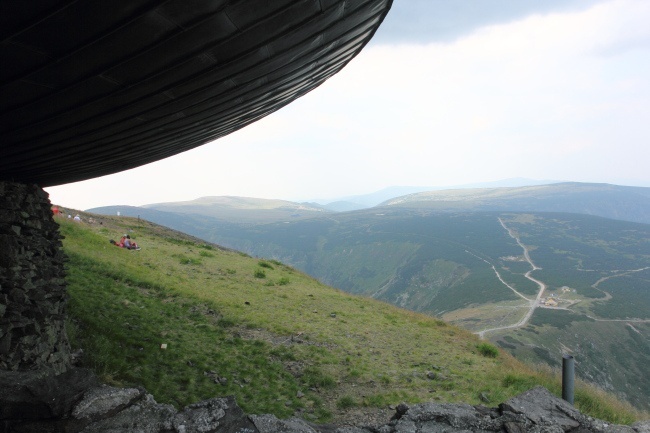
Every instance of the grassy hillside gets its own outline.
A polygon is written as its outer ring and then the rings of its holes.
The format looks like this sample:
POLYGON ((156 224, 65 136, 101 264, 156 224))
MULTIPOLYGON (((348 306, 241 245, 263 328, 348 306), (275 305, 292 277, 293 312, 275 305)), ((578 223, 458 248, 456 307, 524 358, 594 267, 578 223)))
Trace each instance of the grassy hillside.
POLYGON ((650 409, 650 388, 643 385, 650 374, 650 354, 644 349, 650 342, 650 229, 648 225, 574 214, 456 213, 411 212, 393 209, 380 212, 360 212, 323 219, 219 232, 220 241, 256 255, 276 257, 294 265, 325 282, 350 292, 372 296, 405 308, 438 316, 474 332, 517 324, 528 313, 541 287, 524 276, 533 268, 524 256, 522 248, 505 227, 517 234, 538 267, 531 275, 547 285, 542 297, 557 300, 557 309, 539 309, 534 312, 531 326, 519 326, 526 335, 524 348, 504 343, 503 337, 521 339, 516 328, 486 334, 492 341, 500 344, 518 358, 557 365, 563 353, 572 353, 580 358, 579 376, 622 395, 640 408, 650 409), (585 323, 571 332, 560 332, 567 316, 585 323), (615 335, 616 345, 598 335, 615 335), (613 332, 601 333, 604 326, 613 332), (600 348, 596 350, 586 349, 586 345, 600 348))
MULTIPOLYGON (((95 216, 95 224, 60 221, 68 256, 69 314, 68 332, 74 347, 84 348, 83 364, 93 368, 107 383, 144 386, 159 401, 180 406, 214 396, 233 395, 248 413, 272 413, 282 417, 296 414, 310 420, 340 422, 359 412, 390 415, 389 405, 401 402, 439 401, 495 404, 539 383, 560 394, 559 380, 546 370, 534 371, 474 335, 433 318, 403 310, 378 301, 359 297, 330 288, 279 262, 255 259, 137 219, 95 216), (108 241, 128 232, 143 249, 133 252, 112 246, 108 241)), ((579 385, 575 404, 583 411, 612 422, 628 423, 641 415, 628 407, 584 385, 579 385)))
POLYGON ((650 356, 626 329, 627 320, 635 330, 634 335, 650 345, 650 225, 583 215, 555 213, 451 212, 394 207, 328 215, 321 218, 253 226, 245 226, 213 220, 200 220, 188 214, 179 226, 172 213, 153 212, 145 216, 209 240, 260 257, 269 257, 288 263, 328 284, 351 293, 373 297, 404 308, 436 316, 474 332, 513 326, 527 317, 541 287, 525 275, 529 273, 547 286, 541 299, 554 298, 558 303, 556 310, 535 310, 532 323, 485 334, 493 341, 522 359, 557 365, 563 354, 569 352, 581 357, 579 376, 619 393, 645 411, 650 409, 650 388, 629 384, 644 381, 649 374, 650 356), (600 321, 612 321, 608 329, 617 329, 618 345, 605 344, 599 339, 600 321), (525 327, 528 348, 515 350, 513 345, 503 341, 504 337, 522 339, 514 333, 525 327), (557 333, 568 316, 586 323, 572 334, 557 333), (530 256, 538 268, 533 271, 521 246, 526 245, 530 256), (583 342, 600 347, 599 351, 585 350, 583 342))

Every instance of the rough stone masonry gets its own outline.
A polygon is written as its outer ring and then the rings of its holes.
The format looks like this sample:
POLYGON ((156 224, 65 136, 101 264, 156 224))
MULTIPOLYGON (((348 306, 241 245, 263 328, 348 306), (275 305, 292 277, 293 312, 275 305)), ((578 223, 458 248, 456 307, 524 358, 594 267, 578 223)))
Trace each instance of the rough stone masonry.
POLYGON ((66 285, 61 237, 52 215, 50 202, 47 193, 37 186, 8 182, 0 182, 0 371, 50 370, 56 373, 63 373, 70 366, 70 349, 64 328, 66 285))

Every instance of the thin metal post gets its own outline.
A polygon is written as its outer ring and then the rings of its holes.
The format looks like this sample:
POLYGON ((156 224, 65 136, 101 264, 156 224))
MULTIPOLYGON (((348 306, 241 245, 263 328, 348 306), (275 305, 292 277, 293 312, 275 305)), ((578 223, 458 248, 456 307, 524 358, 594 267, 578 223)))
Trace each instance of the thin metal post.
POLYGON ((570 355, 563 355, 562 368, 562 399, 563 399, 573 405, 574 403, 574 357, 570 355))

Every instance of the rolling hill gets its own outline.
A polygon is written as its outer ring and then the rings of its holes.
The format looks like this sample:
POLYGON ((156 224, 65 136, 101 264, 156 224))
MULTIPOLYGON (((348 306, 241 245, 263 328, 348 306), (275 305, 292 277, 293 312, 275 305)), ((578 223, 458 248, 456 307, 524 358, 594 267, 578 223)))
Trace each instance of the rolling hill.
POLYGON ((271 222, 306 218, 318 216, 328 211, 316 204, 298 203, 282 200, 275 200, 230 196, 216 196, 212 197, 203 197, 191 201, 150 204, 142 207, 146 209, 152 209, 167 212, 173 212, 206 216, 212 218, 229 221, 236 221, 240 223, 250 223, 271 222))
POLYGON ((378 206, 397 206, 413 208, 424 208, 442 211, 504 211, 527 212, 564 212, 590 215, 635 222, 650 223, 650 188, 588 183, 567 182, 553 184, 515 187, 468 189, 458 189, 422 192, 394 198, 384 202, 378 206))
POLYGON ((425 209, 446 212, 504 211, 521 212, 559 212, 583 214, 634 222, 650 224, 650 188, 605 184, 564 182, 559 183, 504 187, 441 189, 421 191, 425 188, 407 187, 395 187, 362 196, 349 197, 345 200, 323 205, 316 203, 298 203, 289 201, 227 196, 205 197, 190 201, 151 204, 140 207, 111 206, 89 209, 89 212, 108 214, 121 210, 128 215, 137 215, 143 208, 184 215, 200 215, 237 224, 262 224, 323 216, 329 213, 355 211, 370 208, 397 207, 415 209, 425 209), (420 191, 403 195, 399 194, 410 191, 420 191))

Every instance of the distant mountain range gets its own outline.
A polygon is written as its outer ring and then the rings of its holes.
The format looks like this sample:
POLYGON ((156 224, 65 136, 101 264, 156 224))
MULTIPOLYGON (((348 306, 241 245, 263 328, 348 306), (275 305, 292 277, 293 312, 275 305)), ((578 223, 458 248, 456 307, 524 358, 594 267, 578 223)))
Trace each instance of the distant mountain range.
POLYGON ((298 203, 282 200, 265 199, 230 196, 210 196, 189 201, 151 204, 143 206, 141 208, 167 212, 200 215, 227 221, 242 223, 250 223, 271 222, 318 216, 328 211, 318 204, 298 203))
POLYGON ((501 188, 459 189, 421 192, 387 200, 378 206, 396 206, 446 211, 501 211, 534 212, 564 212, 584 214, 635 222, 650 223, 650 188, 587 183, 568 182, 544 185, 501 188))
MULTIPOLYGON (((392 187, 370 194, 351 197, 339 201, 322 204, 315 202, 296 203, 290 201, 228 196, 204 197, 189 201, 151 204, 139 207, 128 207, 112 206, 88 209, 90 213, 112 213, 121 209, 125 215, 144 215, 144 209, 183 215, 193 214, 239 224, 260 224, 309 218, 322 216, 328 213, 345 212, 371 208, 396 207, 442 211, 502 211, 525 212, 564 212, 591 215, 614 219, 650 224, 650 188, 590 183, 563 182, 550 184, 472 188, 468 185, 462 188, 433 190, 422 187, 392 187)), ((511 179, 498 183, 514 185, 518 183, 535 182, 524 179, 511 179)))
POLYGON ((317 199, 311 200, 308 202, 335 212, 342 212, 370 208, 378 205, 393 198, 421 192, 453 189, 514 187, 551 184, 560 182, 558 181, 544 181, 522 178, 511 178, 497 181, 441 187, 405 186, 393 186, 368 194, 349 196, 340 198, 333 200, 321 200, 317 199))

